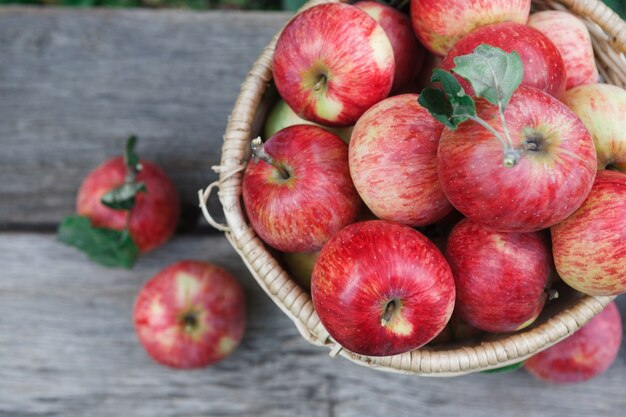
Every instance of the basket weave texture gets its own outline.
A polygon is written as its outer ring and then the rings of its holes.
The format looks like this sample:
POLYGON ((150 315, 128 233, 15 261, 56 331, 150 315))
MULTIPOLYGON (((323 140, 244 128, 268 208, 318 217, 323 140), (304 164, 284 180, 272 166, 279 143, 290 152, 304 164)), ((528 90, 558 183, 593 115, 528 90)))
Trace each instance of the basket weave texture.
MULTIPOLYGON (((454 376, 501 367, 521 361, 569 336, 602 310, 615 297, 599 297, 583 296, 558 304, 550 317, 543 317, 529 328, 486 341, 430 348, 426 347, 402 354, 385 357, 369 357, 355 354, 344 349, 329 336, 314 309, 310 295, 294 282, 268 250, 246 221, 241 204, 242 175, 248 161, 250 139, 255 136, 264 117, 268 99, 264 95, 272 79, 272 56, 279 32, 261 53, 242 85, 240 93, 229 118, 225 134, 220 165, 213 167, 220 179, 199 192, 200 204, 209 223, 223 232, 259 284, 269 296, 294 323, 304 339, 313 344, 328 347, 331 356, 342 356, 358 364, 381 370, 429 376, 454 376), (214 188, 218 188, 218 194, 227 224, 217 223, 207 211, 206 202, 214 188)), ((532 2, 535 10, 554 9, 568 11, 581 19, 590 31, 599 72, 607 83, 626 88, 626 23, 599 0, 543 0, 532 2)), ((304 5, 301 10, 323 3, 335 2, 339 0, 313 0, 304 5)))

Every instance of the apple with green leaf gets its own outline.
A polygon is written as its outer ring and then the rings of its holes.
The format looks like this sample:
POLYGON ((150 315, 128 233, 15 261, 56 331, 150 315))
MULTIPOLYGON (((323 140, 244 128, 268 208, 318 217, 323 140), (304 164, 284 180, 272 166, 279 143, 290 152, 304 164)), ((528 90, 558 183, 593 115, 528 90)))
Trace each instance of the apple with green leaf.
MULTIPOLYGON (((481 45, 489 45, 510 53, 515 52, 519 57, 523 65, 523 72, 522 85, 537 88, 559 99, 565 91, 566 75, 566 68, 561 54, 556 46, 548 37, 538 30, 528 25, 510 22, 505 22, 481 27, 459 40, 446 56, 441 66, 444 71, 451 71, 456 65, 456 57, 470 54, 481 45)), ((472 94, 473 84, 477 82, 488 83, 491 72, 482 73, 484 81, 477 77, 474 78, 474 83, 468 83, 461 74, 459 81, 468 94, 472 94)))
POLYGON ((273 77, 280 95, 298 115, 308 120, 328 126, 351 126, 369 107, 388 96, 392 86, 395 69, 393 48, 383 29, 372 17, 357 7, 341 3, 332 3, 313 6, 295 16, 287 25, 278 38, 273 56, 273 77))
POLYGON ((245 327, 245 302, 243 290, 234 277, 227 271, 215 265, 200 261, 184 260, 175 263, 164 269, 143 285, 136 299, 133 313, 136 332, 140 342, 150 356, 158 363, 175 368, 185 369, 198 368, 214 364, 232 353, 241 341, 245 327))
POLYGON ((507 22, 526 23, 530 12, 531 0, 411 0, 410 10, 414 31, 424 46, 434 53, 442 56, 447 54, 457 41, 479 27, 500 22, 507 22))
POLYGON ((593 140, 579 118, 563 104, 553 97, 535 88, 520 86, 524 75, 523 65, 517 53, 508 53, 488 45, 479 45, 471 54, 455 57, 452 72, 470 82, 478 99, 468 96, 455 76, 442 70, 435 70, 433 80, 440 82, 444 90, 425 88, 418 101, 431 112, 435 118, 447 126, 440 138, 437 155, 439 177, 444 193, 455 208, 471 220, 502 232, 531 232, 547 228, 564 220, 581 205, 589 193, 595 177, 597 160, 593 140))
POLYGON ((133 136, 127 140, 125 156, 110 159, 91 171, 83 181, 79 190, 76 203, 77 216, 70 216, 62 221, 58 230, 58 238, 63 242, 76 247, 85 253, 93 260, 107 266, 132 267, 140 253, 148 252, 164 244, 174 233, 179 219, 180 207, 179 196, 173 183, 164 171, 150 161, 140 160, 134 149, 138 138, 133 136))

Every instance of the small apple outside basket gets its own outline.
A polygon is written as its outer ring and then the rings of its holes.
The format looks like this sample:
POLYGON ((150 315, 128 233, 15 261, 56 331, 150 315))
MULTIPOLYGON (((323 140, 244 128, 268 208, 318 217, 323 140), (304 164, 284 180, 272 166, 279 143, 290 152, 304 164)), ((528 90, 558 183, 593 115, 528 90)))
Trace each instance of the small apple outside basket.
MULTIPOLYGON (((260 132, 268 109, 277 96, 272 83, 272 60, 274 48, 279 34, 277 33, 253 65, 241 87, 240 93, 229 118, 224 138, 220 165, 213 167, 220 178, 199 193, 200 205, 209 223, 223 232, 263 290, 294 323, 304 339, 315 345, 328 347, 331 356, 342 356, 358 364, 380 370, 428 376, 455 376, 507 366, 524 360, 572 334, 603 309, 615 297, 598 297, 586 296, 572 290, 547 304, 539 318, 529 327, 517 332, 491 336, 482 340, 422 348, 401 354, 383 357, 368 357, 349 352, 332 339, 321 323, 308 292, 302 289, 287 273, 246 221, 241 203, 242 175, 250 156, 250 140, 260 132), (216 222, 208 212, 207 202, 212 190, 217 187, 219 200, 223 208, 226 225, 216 222)), ((626 88, 626 23, 599 0, 532 0, 535 10, 567 10, 582 20, 590 31, 598 69, 605 82, 626 88)), ((301 11, 315 5, 340 0, 313 0, 304 5, 301 11)))

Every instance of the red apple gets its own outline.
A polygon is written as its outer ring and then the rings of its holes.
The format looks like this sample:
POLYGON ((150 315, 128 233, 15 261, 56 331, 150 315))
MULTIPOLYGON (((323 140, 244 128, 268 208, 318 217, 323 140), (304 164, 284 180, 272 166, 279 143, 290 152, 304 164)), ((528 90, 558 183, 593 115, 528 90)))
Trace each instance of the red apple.
POLYGON ((529 373, 542 381, 559 384, 574 383, 590 380, 606 371, 616 359, 621 344, 622 334, 622 323, 619 311, 613 301, 603 311, 572 335, 551 347, 535 355, 526 361, 524 365, 529 373))
POLYGON ((372 356, 384 356, 398 354, 418 348, 431 340, 442 331, 449 319, 454 306, 454 284, 450 268, 439 250, 420 233, 406 226, 384 220, 373 220, 349 225, 332 237, 322 250, 314 267, 311 285, 313 303, 322 323, 334 339, 346 349, 355 353, 372 356))
MULTIPOLYGON (((593 142, 587 130, 578 117, 555 98, 536 89, 520 86, 513 95, 505 112, 505 118, 513 145, 520 153, 520 159, 511 169, 503 166, 503 153, 501 145, 489 131, 473 121, 464 122, 454 131, 444 129, 439 143, 438 154, 438 173, 445 194, 456 209, 475 222, 484 224, 499 231, 520 232, 531 232, 549 227, 564 220, 581 205, 591 189, 596 171, 596 157, 593 142)), ((478 116, 485 120, 489 120, 494 129, 504 135, 497 107, 481 99, 476 102, 478 116)))
POLYGON ((424 48, 417 40, 413 32, 410 18, 391 6, 373 1, 360 1, 354 5, 363 10, 376 20, 384 30, 390 41, 393 49, 395 62, 395 68, 394 79, 392 87, 392 94, 407 92, 411 89, 422 64, 424 57, 424 48))
POLYGON ((566 69, 566 90, 579 85, 597 83, 599 76, 595 61, 593 48, 589 32, 582 20, 567 12, 552 10, 532 14, 528 20, 528 24, 542 32, 551 40, 561 53, 566 69))
POLYGON ((273 165, 264 160, 250 161, 245 172, 242 185, 243 199, 251 225, 264 242, 283 252, 311 252, 319 250, 334 233, 354 221, 361 207, 361 201, 351 181, 348 165, 348 146, 337 136, 317 126, 305 125, 295 125, 281 130, 264 144, 264 150, 273 161, 273 165))
MULTIPOLYGON (((519 54, 524 67, 524 74, 522 85, 538 88, 557 98, 561 97, 565 90, 566 71, 563 59, 557 47, 542 33, 533 27, 523 24, 507 22, 482 27, 472 32, 457 42, 447 55, 442 64, 442 68, 447 71, 455 67, 454 58, 460 56, 472 53, 477 46, 485 44, 500 48, 508 53, 515 51, 519 54)), ((473 94, 473 90, 467 81, 458 77, 468 94, 473 94)))
POLYGON ((445 254, 453 273, 456 289, 456 313, 469 324, 483 330, 496 333, 514 331, 527 326, 535 320, 541 311, 547 298, 545 290, 552 272, 552 261, 547 237, 540 232, 526 233, 515 233, 497 232, 465 218, 455 226, 448 238, 445 254))
POLYGON ((136 332, 141 343, 151 357, 160 364, 176 368, 200 368, 214 363, 231 354, 239 344, 244 332, 245 322, 245 304, 243 291, 233 276, 226 271, 214 265, 198 261, 186 260, 172 264, 157 274, 144 285, 137 296, 134 309, 134 320, 136 332))
POLYGON ((440 68, 443 61, 443 58, 437 55, 427 53, 424 59, 424 62, 420 71, 417 78, 416 83, 417 91, 421 91, 427 87, 433 87, 437 86, 431 80, 433 73, 434 69, 440 68))
POLYGON ((567 219, 551 228, 554 258, 557 270, 563 281, 578 291, 592 295, 616 295, 626 292, 626 174, 615 171, 599 170, 590 193, 582 206, 567 219))
POLYGON ((454 310, 448 323, 444 329, 436 338, 429 342, 429 346, 441 345, 444 344, 458 342, 465 342, 474 339, 483 333, 483 331, 462 320, 454 310))
POLYGON ((141 252, 148 252, 165 243, 171 237, 175 230, 179 219, 180 207, 179 197, 174 185, 167 175, 156 165, 148 161, 141 160, 142 170, 137 174, 136 181, 146 184, 147 192, 141 192, 136 195, 135 204, 131 211, 112 209, 101 203, 101 198, 113 189, 122 185, 126 179, 127 169, 123 157, 117 157, 103 163, 88 174, 79 188, 76 204, 76 210, 78 214, 89 218, 95 227, 105 228, 117 230, 125 230, 128 221, 129 232, 133 240, 141 252))
POLYGON ((531 1, 527 0, 411 0, 411 15, 414 31, 424 46, 434 53, 440 55, 445 55, 459 39, 481 26, 508 21, 520 23, 525 23, 529 16, 531 1))
POLYGON ((266 119, 264 129, 264 137, 268 138, 272 136, 278 131, 290 126, 301 124, 317 125, 339 136, 344 142, 349 143, 352 129, 352 126, 340 128, 336 128, 320 125, 304 119, 299 116, 289 107, 285 101, 281 99, 276 102, 271 109, 266 119))
POLYGON ((564 96, 563 101, 583 122, 591 134, 595 144, 598 161, 598 168, 603 169, 610 167, 626 173, 626 90, 616 86, 607 84, 590 84, 577 87, 567 91, 564 96))
POLYGON ((340 3, 316 5, 295 16, 284 29, 277 42, 273 58, 273 73, 276 86, 281 96, 296 113, 305 119, 329 126, 351 126, 370 107, 387 96, 392 86, 395 66, 392 46, 382 27, 365 12, 353 6, 340 3))
POLYGON ((358 121, 354 128, 349 147, 349 160, 350 172, 355 186, 361 197, 371 211, 380 219, 391 220, 411 226, 422 226, 441 219, 453 209, 441 189, 437 173, 436 161, 437 145, 444 125, 432 118, 429 112, 418 104, 416 94, 406 94, 385 99, 368 110, 358 121))

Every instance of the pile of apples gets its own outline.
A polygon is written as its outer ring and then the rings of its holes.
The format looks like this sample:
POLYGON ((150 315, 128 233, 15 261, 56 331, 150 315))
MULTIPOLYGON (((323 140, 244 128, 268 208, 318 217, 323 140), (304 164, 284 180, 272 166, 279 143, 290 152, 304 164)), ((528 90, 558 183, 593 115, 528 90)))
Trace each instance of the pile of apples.
MULTIPOLYGON (((313 6, 293 18, 278 37, 273 60, 273 80, 282 99, 267 117, 264 144, 259 137, 251 142, 252 154, 241 185, 243 200, 251 226, 266 244, 281 252, 286 265, 310 288, 315 309, 329 334, 348 351, 369 356, 396 355, 455 334, 512 332, 530 325, 540 314, 558 280, 588 295, 618 295, 626 290, 626 90, 599 82, 590 36, 583 22, 564 11, 530 12, 531 0, 411 0, 409 16, 386 4, 365 1, 354 4, 332 3, 313 6), (508 62, 521 61, 523 68, 509 98, 504 95, 505 86, 490 87, 483 67, 463 65, 481 53, 497 55, 508 62), (475 108, 462 118, 458 115, 469 98, 475 108), (439 106, 426 105, 427 96, 443 100, 439 106), (425 235, 435 229, 443 232, 434 241, 425 235)), ((558 382, 581 381, 603 372, 615 358, 621 342, 621 321, 614 305, 588 324, 601 330, 575 333, 582 345, 574 366, 565 366, 563 356, 576 354, 571 346, 551 362, 547 358, 541 362, 542 378, 558 382), (604 355, 580 354, 603 348, 604 355)), ((494 69, 507 79, 516 78, 511 65, 494 69)))

